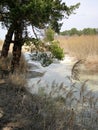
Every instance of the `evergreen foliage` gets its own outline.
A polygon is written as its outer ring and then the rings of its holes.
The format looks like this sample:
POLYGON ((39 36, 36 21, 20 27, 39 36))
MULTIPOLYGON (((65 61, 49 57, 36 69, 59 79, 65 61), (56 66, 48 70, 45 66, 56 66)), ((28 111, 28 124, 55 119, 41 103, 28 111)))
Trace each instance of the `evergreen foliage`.
POLYGON ((55 32, 53 31, 54 30, 49 27, 50 28, 46 29, 45 34, 45 41, 46 41, 50 42, 54 40, 54 38, 55 32))
MULTIPOLYGON (((52 28, 57 32, 58 32, 61 26, 61 23, 60 25, 59 20, 63 20, 61 19, 65 17, 63 16, 69 16, 75 9, 79 7, 79 3, 73 6, 68 7, 65 3, 60 0, 27 0, 19 0, 15 1, 11 0, 4 0, 0 2, 0 21, 7 27, 9 27, 11 23, 15 22, 16 21, 20 22, 20 20, 23 24, 23 26, 30 25, 40 28, 43 28, 48 25, 47 24, 51 25, 52 28)), ((15 26, 15 23, 14 24, 15 26)))
POLYGON ((27 40, 28 36, 27 26, 32 26, 32 30, 36 37, 37 39, 37 36, 35 32, 35 29, 43 29, 49 26, 56 32, 60 32, 58 31, 60 30, 62 23, 59 22, 65 17, 65 18, 69 16, 70 14, 74 13, 74 10, 78 8, 80 4, 81 3, 68 7, 65 2, 63 2, 60 0, 15 0, 17 1, 11 0, 2 0, 4 1, 0 1, 0 21, 4 27, 6 27, 8 30, 4 43, 1 54, 1 57, 7 57, 10 44, 10 43, 14 43, 13 51, 12 66, 13 69, 20 64, 19 63, 19 62, 21 54, 21 48, 25 41, 25 37, 27 40), (14 40, 12 40, 13 34, 14 36, 14 40))
POLYGON ((63 49, 59 46, 59 42, 57 41, 52 41, 52 44, 50 46, 50 50, 55 58, 60 59, 58 60, 62 60, 64 58, 64 54, 63 49))
POLYGON ((83 35, 97 35, 98 33, 98 29, 94 28, 85 28, 82 30, 78 30, 75 28, 73 28, 69 30, 66 30, 60 33, 62 35, 70 35, 68 36, 76 35, 80 35, 78 36, 83 35))

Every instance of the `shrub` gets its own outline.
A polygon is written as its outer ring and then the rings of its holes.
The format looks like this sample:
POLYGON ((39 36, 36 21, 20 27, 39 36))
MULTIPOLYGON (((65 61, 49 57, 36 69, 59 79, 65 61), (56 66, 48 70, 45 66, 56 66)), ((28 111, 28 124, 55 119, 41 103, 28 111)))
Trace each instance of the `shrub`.
POLYGON ((64 58, 64 54, 63 49, 59 46, 59 42, 57 41, 53 41, 50 46, 50 50, 55 58, 60 59, 58 60, 62 60, 64 58))
POLYGON ((51 28, 47 28, 49 29, 46 29, 45 34, 45 41, 49 41, 50 42, 54 40, 54 34, 55 34, 54 30, 51 29, 51 28))
POLYGON ((32 57, 31 55, 32 59, 32 60, 37 61, 39 61, 43 67, 50 65, 53 61, 53 59, 51 53, 52 52, 39 52, 35 53, 32 53, 32 57))

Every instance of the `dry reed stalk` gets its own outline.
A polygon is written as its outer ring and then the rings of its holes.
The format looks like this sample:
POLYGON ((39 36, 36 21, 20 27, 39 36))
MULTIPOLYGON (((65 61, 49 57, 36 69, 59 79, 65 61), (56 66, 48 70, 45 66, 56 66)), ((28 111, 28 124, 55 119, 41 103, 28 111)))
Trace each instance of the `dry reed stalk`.
POLYGON ((95 55, 93 56, 97 55, 98 58, 98 52, 97 50, 98 46, 97 42, 98 44, 98 37, 97 35, 91 36, 86 36, 82 35, 84 36, 70 36, 72 37, 60 36, 62 37, 58 36, 56 39, 60 42, 61 47, 64 48, 65 52, 69 52, 68 53, 75 56, 80 59, 84 59, 88 57, 90 55, 95 55))

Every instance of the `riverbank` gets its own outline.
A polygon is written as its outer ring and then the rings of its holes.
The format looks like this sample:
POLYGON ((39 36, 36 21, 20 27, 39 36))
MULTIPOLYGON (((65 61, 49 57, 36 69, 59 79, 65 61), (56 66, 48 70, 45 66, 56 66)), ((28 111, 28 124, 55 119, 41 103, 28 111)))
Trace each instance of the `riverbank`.
POLYGON ((84 129, 89 130, 97 130, 98 126, 98 107, 96 106, 96 102, 93 102, 96 100, 91 100, 91 95, 89 92, 86 99, 86 96, 84 101, 83 96, 82 94, 80 97, 79 102, 75 100, 73 96, 74 90, 73 88, 69 91, 61 86, 58 87, 59 93, 63 88, 63 91, 66 95, 66 97, 63 97, 59 95, 58 96, 53 98, 52 96, 56 91, 55 86, 53 91, 48 95, 46 95, 41 89, 38 94, 33 94, 29 93, 26 86, 18 86, 14 84, 4 83, 0 83, 0 129, 5 130, 33 130, 31 129, 38 130, 45 130, 43 129, 50 130, 57 130, 58 128, 62 130, 72 129, 75 130, 80 130, 84 129), (74 107, 73 100, 74 101, 76 101, 74 103, 76 103, 74 107))
MULTIPOLYGON (((28 60, 23 59, 21 60, 21 64, 19 70, 16 74, 10 75, 0 82, 0 125, 1 129, 6 130, 4 129, 11 130, 32 130, 30 129, 39 130, 58 130, 56 129, 65 130, 69 129, 78 130, 84 130, 82 129, 91 130, 97 130, 98 126, 98 98, 95 93, 97 93, 97 91, 94 92, 86 87, 88 82, 87 79, 85 82, 86 76, 83 82, 80 83, 80 81, 76 82, 71 78, 71 71, 73 66, 76 61, 77 60, 70 56, 66 54, 64 60, 57 62, 57 61, 51 64, 50 66, 46 67, 42 67, 40 63, 32 61, 32 57, 31 59, 30 54, 29 52, 27 55, 26 53, 27 59, 28 60), (29 74, 31 70, 32 75, 30 75, 26 77, 27 71, 29 68, 29 74), (37 76, 33 77, 31 77, 35 75, 36 72, 37 76), (42 73, 44 75, 38 75, 39 73, 41 74, 42 73), (28 65, 29 62, 29 67, 28 65)), ((93 88, 96 81, 92 84, 93 88)))

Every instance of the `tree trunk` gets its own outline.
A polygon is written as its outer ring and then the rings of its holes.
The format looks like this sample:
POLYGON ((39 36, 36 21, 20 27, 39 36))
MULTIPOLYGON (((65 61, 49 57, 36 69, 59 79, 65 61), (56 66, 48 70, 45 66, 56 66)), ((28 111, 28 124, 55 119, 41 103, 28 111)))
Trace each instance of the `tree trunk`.
POLYGON ((8 55, 9 47, 12 40, 12 38, 14 31, 13 25, 14 24, 10 25, 9 29, 6 35, 4 43, 2 49, 1 53, 1 57, 2 57, 6 58, 8 55))
POLYGON ((11 68, 12 72, 18 68, 19 66, 20 59, 21 55, 21 51, 23 43, 22 36, 22 30, 23 32, 22 25, 20 24, 18 24, 16 29, 15 32, 14 43, 13 50, 12 54, 13 52, 13 56, 11 64, 11 68))

